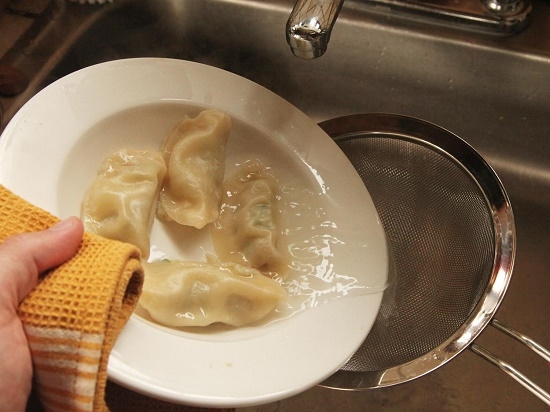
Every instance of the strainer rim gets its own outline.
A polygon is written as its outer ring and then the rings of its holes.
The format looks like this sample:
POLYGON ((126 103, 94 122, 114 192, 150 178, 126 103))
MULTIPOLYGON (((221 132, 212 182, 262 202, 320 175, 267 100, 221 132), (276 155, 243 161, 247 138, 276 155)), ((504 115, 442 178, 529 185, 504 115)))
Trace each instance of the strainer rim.
POLYGON ((455 134, 431 122, 405 115, 382 113, 368 113, 339 117, 321 122, 319 126, 336 142, 359 137, 392 137, 422 144, 436 150, 452 160, 471 176, 482 192, 493 219, 494 239, 494 247, 492 271, 482 296, 476 304, 470 315, 455 332, 439 345, 428 352, 406 363, 378 370, 362 371, 339 370, 319 385, 331 388, 349 390, 359 390, 391 386, 413 380, 438 368, 457 356, 473 342, 490 322, 502 302, 511 279, 515 257, 516 243, 515 227, 511 202, 500 179, 494 170, 472 146, 455 134))

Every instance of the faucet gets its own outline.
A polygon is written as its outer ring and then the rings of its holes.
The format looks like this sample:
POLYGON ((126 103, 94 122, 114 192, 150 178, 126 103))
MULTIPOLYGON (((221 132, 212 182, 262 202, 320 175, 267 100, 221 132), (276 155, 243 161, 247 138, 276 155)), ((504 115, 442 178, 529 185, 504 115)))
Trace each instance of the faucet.
MULTIPOLYGON (((362 0, 363 4, 383 13, 394 14, 415 19, 421 18, 428 22, 444 23, 452 26, 470 30, 509 35, 518 33, 526 27, 530 21, 533 0, 458 0, 438 2, 431 0, 362 0)), ((332 29, 345 0, 296 0, 296 3, 288 19, 286 27, 286 38, 294 55, 306 59, 314 59, 323 55, 327 48, 332 29)))
POLYGON ((286 31, 286 35, 287 41, 294 55, 306 59, 314 59, 323 55, 326 51, 333 25, 336 21, 339 12, 345 0, 297 0, 287 22, 286 31))

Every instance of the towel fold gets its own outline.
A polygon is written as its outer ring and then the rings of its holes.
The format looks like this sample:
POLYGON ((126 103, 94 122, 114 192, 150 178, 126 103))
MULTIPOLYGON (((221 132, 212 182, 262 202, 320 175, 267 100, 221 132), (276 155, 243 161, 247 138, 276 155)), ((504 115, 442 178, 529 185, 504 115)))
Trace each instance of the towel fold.
MULTIPOLYGON (((26 332, 33 362, 35 388, 45 410, 103 411, 108 410, 105 400, 108 358, 117 337, 137 304, 143 280, 140 252, 135 246, 85 233, 76 255, 70 260, 41 277, 38 284, 19 306, 19 316, 26 332)), ((58 218, 20 198, 0 184, 0 243, 13 234, 43 230, 59 222, 58 218)))

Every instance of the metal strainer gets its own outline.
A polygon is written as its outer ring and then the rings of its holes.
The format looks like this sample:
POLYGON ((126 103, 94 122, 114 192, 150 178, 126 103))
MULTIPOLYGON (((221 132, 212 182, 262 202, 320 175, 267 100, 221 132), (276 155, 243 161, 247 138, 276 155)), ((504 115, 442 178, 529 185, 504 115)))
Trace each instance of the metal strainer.
POLYGON ((430 123, 409 117, 384 114, 349 115, 319 124, 333 138, 348 157, 362 178, 372 198, 385 230, 393 262, 391 285, 385 292, 380 311, 372 329, 362 346, 340 370, 321 384, 329 388, 356 390, 390 386, 415 379, 443 365, 468 347, 502 369, 549 405, 550 395, 511 367, 484 349, 472 343, 488 324, 517 339, 550 361, 550 352, 526 337, 492 319, 503 298, 511 278, 515 252, 515 227, 510 201, 497 175, 474 149, 454 134, 430 123))

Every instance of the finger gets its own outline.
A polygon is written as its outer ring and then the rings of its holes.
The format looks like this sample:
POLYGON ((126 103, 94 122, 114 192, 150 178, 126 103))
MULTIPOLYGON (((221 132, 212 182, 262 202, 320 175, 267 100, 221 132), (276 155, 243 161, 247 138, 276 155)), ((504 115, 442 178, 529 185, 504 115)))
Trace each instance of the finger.
POLYGON ((84 230, 82 222, 79 218, 72 216, 62 221, 45 231, 35 233, 37 236, 36 242, 29 251, 33 257, 39 274, 68 260, 75 254, 81 242, 84 230))
POLYGON ((10 298, 19 304, 35 285, 39 274, 70 259, 76 252, 83 236, 83 224, 77 217, 70 217, 47 230, 31 233, 18 234, 7 239, 0 245, 0 287, 10 293, 10 298))

